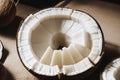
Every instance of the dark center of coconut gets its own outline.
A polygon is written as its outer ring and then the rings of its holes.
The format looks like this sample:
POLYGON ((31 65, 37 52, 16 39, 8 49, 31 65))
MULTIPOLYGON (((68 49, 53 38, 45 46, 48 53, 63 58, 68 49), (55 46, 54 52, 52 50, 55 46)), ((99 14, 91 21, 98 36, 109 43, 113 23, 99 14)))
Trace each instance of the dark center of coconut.
POLYGON ((63 47, 68 47, 70 43, 70 37, 67 35, 61 32, 58 32, 57 34, 56 32, 52 38, 51 43, 51 48, 54 50, 62 50, 63 47))

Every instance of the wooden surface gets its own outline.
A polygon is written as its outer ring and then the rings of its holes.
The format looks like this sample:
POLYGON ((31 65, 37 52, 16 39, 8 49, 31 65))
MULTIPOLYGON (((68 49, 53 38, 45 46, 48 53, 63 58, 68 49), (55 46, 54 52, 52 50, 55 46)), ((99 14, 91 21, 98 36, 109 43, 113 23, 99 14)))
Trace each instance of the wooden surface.
MULTIPOLYGON (((105 48, 106 52, 106 53, 111 54, 111 56, 105 56, 106 61, 109 61, 104 63, 101 65, 102 67, 101 71, 104 67, 111 59, 110 59, 112 55, 117 53, 119 54, 120 50, 120 5, 113 4, 100 1, 95 1, 87 0, 89 1, 83 0, 74 0, 70 2, 66 7, 69 7, 75 9, 82 10, 90 14, 94 17, 95 17, 97 21, 98 21, 102 28, 104 33, 105 39, 107 44, 105 48)), ((8 80, 39 80, 35 77, 30 73, 26 70, 20 61, 20 60, 17 53, 16 44, 16 36, 17 30, 21 20, 27 16, 31 13, 34 13, 39 10, 39 9, 28 6, 22 4, 18 4, 17 9, 17 14, 16 18, 11 25, 8 26, 3 29, 0 30, 0 40, 2 41, 5 48, 4 54, 5 56, 3 61, 4 63, 4 65, 8 72, 7 79, 8 80)), ((101 72, 97 68, 96 72, 98 72, 96 80, 99 80, 99 75, 98 73, 101 72)), ((85 79, 88 80, 94 80, 96 79, 92 77, 95 77, 93 73, 90 77, 92 79, 85 79)))

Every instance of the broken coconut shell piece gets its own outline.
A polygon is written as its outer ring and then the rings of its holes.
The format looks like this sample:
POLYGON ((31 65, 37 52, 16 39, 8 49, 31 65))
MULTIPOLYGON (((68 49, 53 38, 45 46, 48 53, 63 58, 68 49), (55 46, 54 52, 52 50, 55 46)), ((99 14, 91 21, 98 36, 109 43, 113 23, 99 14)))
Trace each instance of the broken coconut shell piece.
POLYGON ((120 58, 118 58, 112 61, 112 62, 108 64, 103 72, 100 77, 100 80, 120 80, 120 58))
POLYGON ((17 45, 19 56, 22 62, 27 69, 34 74, 41 78, 39 79, 47 80, 51 79, 51 80, 55 79, 59 80, 60 79, 65 79, 67 80, 81 78, 85 77, 91 73, 95 69, 96 65, 100 60, 102 58, 103 52, 104 40, 102 32, 100 27, 96 21, 95 19, 86 13, 81 11, 74 10, 67 8, 49 8, 40 11, 34 14, 30 14, 24 21, 21 26, 18 32, 17 39, 17 45))
POLYGON ((0 61, 1 61, 3 53, 3 45, 0 39, 0 61))
POLYGON ((0 42, 0 80, 6 80, 7 72, 7 71, 4 66, 1 62, 1 60, 3 56, 3 45, 1 39, 0 42))

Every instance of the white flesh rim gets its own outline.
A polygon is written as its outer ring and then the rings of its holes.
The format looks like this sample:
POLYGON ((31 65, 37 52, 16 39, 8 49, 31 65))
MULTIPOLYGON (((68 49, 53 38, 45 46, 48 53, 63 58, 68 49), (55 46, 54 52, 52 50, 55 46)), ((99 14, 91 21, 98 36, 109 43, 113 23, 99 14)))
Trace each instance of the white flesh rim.
POLYGON ((3 53, 3 46, 1 40, 0 42, 0 60, 1 60, 3 53))
POLYGON ((34 72, 39 74, 41 75, 52 76, 59 75, 59 73, 62 73, 67 76, 76 75, 86 71, 91 68, 95 66, 94 64, 97 64, 101 57, 102 57, 101 52, 102 54, 103 40, 103 36, 98 24, 96 22, 92 17, 85 13, 80 11, 76 11, 68 8, 47 8, 49 9, 45 9, 38 12, 33 15, 32 14, 30 15, 25 19, 18 32, 17 43, 18 51, 21 59, 23 63, 26 67, 34 72))
POLYGON ((114 60, 109 64, 107 65, 104 71, 100 77, 100 80, 120 80, 120 58, 118 58, 114 60))

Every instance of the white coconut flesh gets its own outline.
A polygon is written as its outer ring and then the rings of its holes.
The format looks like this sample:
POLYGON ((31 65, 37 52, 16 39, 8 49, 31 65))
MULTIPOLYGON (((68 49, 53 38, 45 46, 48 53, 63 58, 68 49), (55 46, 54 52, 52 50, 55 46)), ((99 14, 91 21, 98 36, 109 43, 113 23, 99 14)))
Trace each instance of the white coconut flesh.
POLYGON ((3 46, 1 40, 0 42, 0 61, 2 59, 3 51, 3 46))
POLYGON ((40 11, 32 15, 32 14, 27 17, 21 26, 18 32, 18 36, 17 40, 18 50, 20 57, 23 63, 27 68, 32 70, 33 72, 44 75, 51 76, 59 75, 59 73, 62 73, 68 76, 72 75, 76 75, 80 73, 84 72, 91 68, 95 66, 94 64, 97 64, 101 57, 102 57, 101 52, 102 54, 103 39, 101 31, 99 28, 99 26, 94 19, 87 14, 83 12, 70 9, 66 8, 49 8, 40 11))
POLYGON ((107 65, 105 69, 100 78, 102 79, 100 80, 120 80, 120 58, 114 60, 109 64, 107 65))

